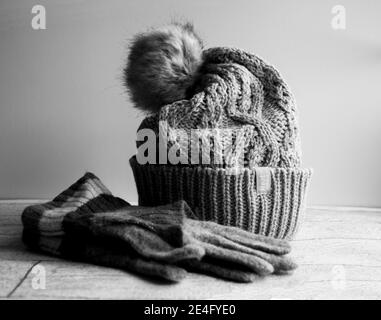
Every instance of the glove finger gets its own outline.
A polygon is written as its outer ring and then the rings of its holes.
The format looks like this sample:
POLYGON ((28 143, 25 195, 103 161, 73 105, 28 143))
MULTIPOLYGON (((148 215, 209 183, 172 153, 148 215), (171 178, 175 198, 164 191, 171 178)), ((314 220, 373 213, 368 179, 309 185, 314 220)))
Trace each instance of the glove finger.
POLYGON ((199 235, 202 241, 209 243, 221 248, 224 248, 245 253, 259 257, 268 262, 274 267, 274 272, 289 271, 293 270, 297 268, 297 264, 290 258, 283 255, 281 256, 269 253, 264 250, 260 247, 255 249, 251 247, 244 246, 228 239, 224 237, 213 234, 207 233, 200 233, 199 235))
POLYGON ((120 253, 110 252, 110 250, 106 248, 88 245, 84 253, 84 259, 89 262, 105 266, 125 269, 140 274, 162 278, 174 282, 178 282, 185 278, 187 274, 185 269, 172 265, 161 263, 156 261, 143 259, 137 255, 131 255, 124 253, 120 253))
POLYGON ((289 257, 284 256, 280 258, 282 260, 273 268, 276 268, 275 273, 278 274, 283 274, 292 273, 293 270, 297 269, 298 266, 294 260, 289 257))
POLYGON ((290 253, 291 249, 290 244, 286 241, 281 239, 277 239, 270 237, 256 234, 243 230, 237 227, 225 226, 218 224, 214 222, 206 221, 200 221, 188 219, 186 223, 190 223, 191 227, 200 229, 209 230, 210 232, 224 237, 239 244, 255 249, 259 249, 267 252, 281 255, 285 254, 290 253))
POLYGON ((195 272, 217 277, 233 281, 247 283, 252 282, 259 276, 251 272, 240 270, 236 270, 218 265, 212 262, 207 262, 205 258, 200 261, 194 260, 184 261, 181 265, 186 269, 191 272, 195 272))
POLYGON ((297 268, 297 264, 289 257, 284 255, 280 256, 272 254, 270 254, 258 250, 250 249, 250 253, 259 257, 265 260, 271 264, 274 268, 274 273, 281 273, 286 272, 286 273, 293 270, 297 268))
POLYGON ((197 238, 202 241, 205 242, 216 245, 216 246, 225 248, 246 253, 256 252, 251 250, 257 250, 269 253, 269 252, 279 254, 282 252, 279 248, 273 248, 267 244, 263 242, 254 242, 249 245, 240 241, 240 239, 236 240, 233 236, 233 238, 229 236, 224 236, 217 234, 205 231, 197 233, 197 238))
POLYGON ((239 269, 246 268, 262 276, 270 274, 274 272, 273 266, 268 262, 260 257, 237 251, 225 248, 221 248, 211 244, 207 243, 202 243, 205 250, 205 257, 215 259, 220 261, 222 265, 226 263, 231 264, 239 269))
POLYGON ((225 233, 225 237, 242 245, 253 249, 261 250, 268 253, 271 253, 279 255, 283 255, 287 254, 291 252, 291 246, 287 243, 283 243, 282 245, 274 244, 269 238, 265 241, 261 240, 256 240, 249 238, 243 237, 239 235, 229 234, 230 233, 225 233))

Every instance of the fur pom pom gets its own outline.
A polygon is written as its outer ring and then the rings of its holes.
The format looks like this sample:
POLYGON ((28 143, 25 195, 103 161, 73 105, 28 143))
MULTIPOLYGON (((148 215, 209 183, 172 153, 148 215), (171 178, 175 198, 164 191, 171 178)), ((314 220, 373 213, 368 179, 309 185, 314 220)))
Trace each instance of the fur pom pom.
POLYGON ((159 29, 136 36, 132 43, 126 67, 124 70, 124 78, 125 84, 136 107, 142 110, 152 112, 157 112, 164 105, 186 98, 188 91, 196 81, 198 72, 202 62, 202 42, 195 32, 191 24, 173 24, 159 29))

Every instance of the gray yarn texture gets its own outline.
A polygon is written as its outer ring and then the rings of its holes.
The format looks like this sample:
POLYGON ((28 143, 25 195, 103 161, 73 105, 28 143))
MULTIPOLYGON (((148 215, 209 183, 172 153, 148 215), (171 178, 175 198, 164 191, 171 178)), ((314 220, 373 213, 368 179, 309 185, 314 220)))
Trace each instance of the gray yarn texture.
MULTIPOLYGON (((301 168, 301 151, 296 104, 292 93, 280 74, 274 67, 255 55, 233 48, 218 47, 205 50, 200 80, 189 99, 180 100, 162 107, 159 112, 144 119, 139 129, 152 129, 159 138, 161 124, 165 123, 168 129, 167 142, 167 150, 175 147, 191 157, 191 145, 195 138, 192 134, 192 130, 199 129, 212 133, 205 137, 195 137, 211 144, 209 164, 202 162, 202 152, 198 163, 174 164, 139 164, 135 156, 129 160, 133 170, 141 205, 158 205, 184 199, 201 219, 214 221, 226 225, 236 226, 259 234, 282 238, 292 238, 298 228, 305 205, 305 198, 312 170, 301 168), (236 152, 216 154, 216 150, 226 150, 227 139, 233 139, 236 152), (187 144, 181 144, 176 134, 179 130, 187 133, 187 144), (218 140, 213 136, 213 131, 221 133, 218 140), (215 149, 215 143, 222 145, 215 149), (217 164, 216 158, 223 160, 217 164)), ((137 147, 143 144, 139 141, 137 147)))

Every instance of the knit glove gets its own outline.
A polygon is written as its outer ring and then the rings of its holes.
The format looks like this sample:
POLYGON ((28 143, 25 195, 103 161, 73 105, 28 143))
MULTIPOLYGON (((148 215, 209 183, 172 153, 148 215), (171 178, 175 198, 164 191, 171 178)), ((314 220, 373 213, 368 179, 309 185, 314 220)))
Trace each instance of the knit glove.
MULTIPOLYGON (((96 238, 113 239, 131 245, 131 217, 139 216, 139 219, 155 219, 156 213, 160 222, 167 219, 182 220, 181 231, 177 230, 182 237, 182 242, 178 239, 176 245, 182 245, 204 254, 201 259, 195 259, 188 255, 186 259, 171 260, 180 266, 191 271, 196 271, 240 282, 251 282, 257 275, 262 276, 274 273, 286 273, 296 268, 296 264, 289 258, 284 255, 290 252, 290 247, 286 241, 251 234, 238 228, 223 226, 213 222, 195 220, 195 216, 185 201, 180 201, 171 205, 152 208, 133 206, 114 212, 104 212, 88 217, 84 216, 79 219, 75 216, 71 220, 73 225, 81 224, 83 229, 91 230, 91 234, 96 238)), ((155 228, 155 236, 159 235, 164 240, 170 242, 172 235, 155 228)), ((144 250, 145 253, 150 252, 150 258, 160 260, 162 256, 143 247, 143 243, 139 250, 144 250)), ((152 223, 145 221, 140 224, 146 226, 152 223)), ((145 237, 143 233, 141 238, 145 237)))
POLYGON ((172 281, 180 281, 187 275, 186 270, 201 272, 237 281, 245 282, 252 281, 256 274, 264 275, 274 272, 286 272, 295 268, 295 264, 283 255, 291 250, 286 242, 252 234, 234 227, 225 227, 214 223, 195 220, 194 214, 184 201, 161 207, 143 207, 131 206, 123 200, 113 195, 94 174, 88 173, 49 202, 27 207, 22 214, 24 243, 32 248, 63 257, 114 267, 125 269, 142 274, 160 277, 172 281))
POLYGON ((113 195, 100 195, 74 211, 66 215, 63 224, 64 231, 69 236, 85 243, 96 240, 101 243, 106 247, 113 248, 129 248, 133 250, 140 256, 146 259, 172 264, 182 260, 194 259, 199 260, 205 253, 203 248, 195 242, 183 241, 186 239, 183 234, 183 224, 185 217, 183 210, 183 203, 177 203, 173 205, 154 207, 143 207, 131 206, 127 203, 116 209, 108 210, 104 204, 108 201, 112 201, 113 195))
MULTIPOLYGON (((122 244, 111 237, 104 238, 95 232, 95 236, 88 236, 93 230, 89 229, 82 223, 103 212, 111 216, 123 208, 127 211, 130 206, 126 201, 114 196, 94 174, 87 173, 51 201, 26 207, 22 214, 23 232, 23 241, 29 248, 55 255, 60 257, 125 269, 137 273, 159 277, 172 281, 181 281, 188 273, 182 268, 177 267, 173 263, 183 259, 200 259, 204 253, 203 249, 192 244, 188 245, 183 243, 182 228, 183 215, 175 214, 181 210, 169 211, 167 215, 162 215, 156 210, 154 215, 150 215, 145 212, 135 212, 135 216, 130 216, 122 226, 127 235, 122 244)), ((104 229, 111 230, 113 226, 106 225, 104 229)), ((102 229, 102 224, 97 226, 102 229)))
POLYGON ((289 273, 297 267, 290 257, 284 256, 291 251, 290 245, 284 240, 280 240, 264 236, 254 234, 235 227, 224 226, 210 221, 201 221, 190 219, 186 219, 185 226, 185 233, 191 243, 197 244, 205 249, 205 255, 200 261, 190 260, 181 265, 188 269, 240 282, 251 282, 257 275, 262 276, 274 273, 279 274, 289 273))
POLYGON ((173 282, 178 282, 184 279, 187 275, 186 270, 175 265, 144 258, 135 251, 127 247, 109 246, 96 239, 84 241, 82 237, 78 238, 71 235, 66 235, 62 237, 52 237, 39 235, 28 229, 24 229, 23 234, 23 242, 30 248, 36 250, 45 252, 53 255, 72 260, 90 263, 103 266, 124 269, 139 274, 159 278, 173 282))

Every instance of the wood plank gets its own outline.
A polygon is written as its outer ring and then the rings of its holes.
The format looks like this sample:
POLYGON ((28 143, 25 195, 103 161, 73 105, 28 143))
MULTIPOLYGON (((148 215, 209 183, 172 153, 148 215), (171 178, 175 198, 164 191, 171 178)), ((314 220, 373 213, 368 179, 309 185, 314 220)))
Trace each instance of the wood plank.
POLYGON ((6 296, 27 275, 18 288, 12 293, 12 298, 76 298, 157 299, 188 299, 192 298, 209 299, 335 299, 381 299, 381 210, 368 210, 309 209, 296 239, 292 242, 293 250, 292 254, 300 266, 292 276, 273 276, 258 280, 251 284, 239 284, 192 273, 183 283, 169 285, 149 280, 124 271, 62 260, 46 255, 27 251, 21 242, 21 225, 20 216, 22 211, 28 203, 2 203, 0 205, 0 282, 1 286, 0 297, 6 296), (34 275, 29 268, 40 260, 39 265, 46 269, 46 290, 34 290, 31 285, 34 275))
POLYGON ((333 211, 309 210, 306 214, 296 237, 297 240, 306 239, 327 238, 348 239, 374 239, 381 240, 381 212, 355 211, 348 212, 338 211, 333 211))
POLYGON ((0 260, 0 298, 4 298, 8 296, 17 285, 22 281, 24 277, 33 265, 34 261, 9 261, 2 258, 0 260))
POLYGON ((224 292, 230 291, 235 284, 222 281, 200 275, 193 275, 186 280, 178 284, 169 284, 166 282, 152 281, 146 278, 131 274, 124 271, 83 264, 64 261, 60 262, 41 262, 40 264, 46 269, 46 290, 35 290, 31 288, 32 275, 30 275, 16 291, 12 298, 26 298, 31 297, 35 298, 92 299, 168 299, 191 298, 211 298, 213 290, 209 289, 216 287, 220 288, 219 284, 224 283, 222 287, 224 292))
POLYGON ((296 241, 292 242, 293 251, 292 253, 296 260, 301 264, 320 264, 343 265, 362 265, 372 267, 381 266, 381 246, 380 241, 376 240, 338 239, 322 239, 320 240, 312 240, 296 241))
POLYGON ((16 248, 16 246, 8 248, 0 248, 0 261, 2 260, 13 261, 53 261, 62 260, 58 258, 58 257, 46 254, 42 252, 43 253, 39 253, 32 251, 28 250, 21 242, 16 248))
POLYGON ((345 266, 339 269, 335 266, 327 265, 301 265, 293 275, 288 277, 266 278, 261 283, 253 284, 239 289, 234 289, 228 294, 217 295, 213 298, 220 299, 280 299, 381 299, 381 268, 375 268, 369 269, 369 267, 345 266))
POLYGON ((302 265, 293 275, 283 276, 273 276, 258 280, 251 284, 238 284, 200 275, 193 274, 181 283, 168 285, 164 283, 154 282, 122 271, 88 265, 66 262, 48 262, 39 263, 46 269, 46 290, 34 290, 31 285, 34 275, 31 273, 11 298, 27 298, 100 299, 316 299, 320 298, 331 299, 381 299, 381 267, 373 268, 366 267, 346 266, 338 270, 335 266, 327 265, 302 265))

